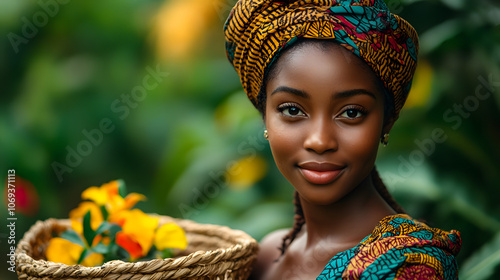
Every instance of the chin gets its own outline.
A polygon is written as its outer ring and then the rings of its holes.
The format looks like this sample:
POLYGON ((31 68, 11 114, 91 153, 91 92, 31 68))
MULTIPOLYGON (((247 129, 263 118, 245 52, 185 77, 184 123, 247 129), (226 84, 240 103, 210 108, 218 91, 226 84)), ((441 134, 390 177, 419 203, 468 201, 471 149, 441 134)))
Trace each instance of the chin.
POLYGON ((307 183, 302 184, 300 188, 296 188, 300 195, 302 199, 306 200, 308 203, 316 205, 321 205, 325 206, 334 204, 340 201, 350 193, 354 189, 347 189, 343 188, 341 189, 337 186, 342 185, 336 182, 326 185, 315 185, 305 182, 307 183))

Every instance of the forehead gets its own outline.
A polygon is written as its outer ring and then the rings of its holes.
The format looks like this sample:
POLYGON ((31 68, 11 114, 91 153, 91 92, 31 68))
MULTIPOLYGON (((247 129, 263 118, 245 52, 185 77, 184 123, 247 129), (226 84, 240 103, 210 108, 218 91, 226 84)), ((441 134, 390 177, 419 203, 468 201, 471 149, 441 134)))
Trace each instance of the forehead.
POLYGON ((335 91, 339 91, 350 90, 354 88, 360 88, 368 90, 378 94, 383 94, 383 90, 378 79, 375 74, 365 62, 351 52, 340 46, 334 43, 326 42, 311 41, 309 42, 303 42, 297 46, 285 51, 277 61, 269 76, 268 87, 277 84, 276 86, 283 86, 283 84, 304 90, 308 88, 312 89, 327 89, 335 91))

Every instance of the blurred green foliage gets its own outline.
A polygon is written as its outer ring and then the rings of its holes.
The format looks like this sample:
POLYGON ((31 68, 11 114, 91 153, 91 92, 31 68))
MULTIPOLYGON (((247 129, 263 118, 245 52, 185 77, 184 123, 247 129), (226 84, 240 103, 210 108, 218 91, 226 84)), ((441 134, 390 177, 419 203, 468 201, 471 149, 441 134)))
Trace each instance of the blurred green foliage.
MULTIPOLYGON (((234 1, 207 0, 161 1, 3 1, 0 5, 0 30, 4 39, 0 44, 2 88, 0 96, 0 178, 6 180, 8 169, 15 169, 19 184, 33 185, 37 193, 27 192, 33 206, 38 196, 39 207, 24 211, 17 209, 16 240, 38 219, 66 218, 70 210, 76 207, 85 188, 119 178, 124 179, 131 191, 143 193, 150 199, 138 205, 142 210, 201 222, 221 224, 244 230, 258 239, 274 229, 291 226, 293 219, 292 188, 275 167, 268 147, 262 135, 264 123, 243 92, 237 76, 225 57, 222 25, 234 1), (225 183, 228 177, 234 178, 234 183, 225 183), (259 175, 263 166, 266 174, 259 175)), ((378 161, 379 171, 393 194, 411 215, 442 229, 457 229, 462 233, 463 247, 458 259, 463 279, 498 279, 500 275, 500 245, 498 237, 500 226, 499 188, 500 170, 500 4, 494 1, 450 0, 387 0, 389 7, 413 24, 420 36, 420 67, 415 78, 412 96, 391 134, 389 147, 380 149, 378 161)), ((0 204, 0 258, 3 271, 8 250, 7 208, 3 198, 0 204)))

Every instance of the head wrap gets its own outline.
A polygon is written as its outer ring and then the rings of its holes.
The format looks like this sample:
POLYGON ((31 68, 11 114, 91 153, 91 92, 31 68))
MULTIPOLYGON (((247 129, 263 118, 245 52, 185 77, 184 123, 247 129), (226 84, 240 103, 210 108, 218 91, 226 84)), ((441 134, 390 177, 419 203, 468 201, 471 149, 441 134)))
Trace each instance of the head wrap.
POLYGON ((227 56, 239 75, 244 89, 255 107, 260 108, 258 96, 266 71, 281 49, 290 45, 298 37, 322 39, 331 39, 352 52, 366 62, 380 79, 394 101, 394 115, 397 117, 408 95, 416 66, 418 47, 418 36, 410 24, 398 16, 390 13, 383 0, 320 0, 284 1, 260 0, 239 0, 231 12, 224 26, 227 56))

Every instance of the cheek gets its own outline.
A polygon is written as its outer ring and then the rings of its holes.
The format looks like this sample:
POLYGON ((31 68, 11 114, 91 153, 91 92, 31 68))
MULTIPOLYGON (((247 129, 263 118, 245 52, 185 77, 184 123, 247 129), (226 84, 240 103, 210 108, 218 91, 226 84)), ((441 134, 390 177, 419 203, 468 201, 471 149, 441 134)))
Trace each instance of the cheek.
POLYGON ((362 165, 366 165, 368 166, 373 165, 377 154, 382 126, 380 122, 369 122, 362 126, 349 128, 348 131, 339 132, 339 149, 346 153, 352 161, 358 162, 362 165))
POLYGON ((293 165, 288 164, 294 159, 294 151, 300 151, 302 144, 302 135, 300 132, 301 128, 298 126, 289 125, 279 120, 279 117, 274 117, 271 115, 267 114, 266 121, 266 127, 269 137, 268 141, 275 161, 278 168, 284 176, 288 178, 287 173, 291 171, 293 165))
POLYGON ((266 121, 266 126, 268 131, 270 148, 277 162, 282 160, 282 157, 291 151, 295 148, 299 141, 300 134, 295 133, 294 131, 282 123, 271 118, 267 123, 266 121))

